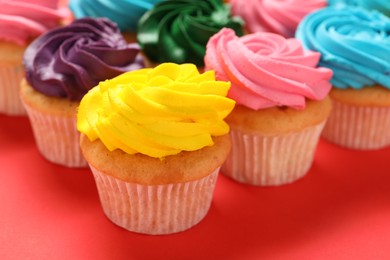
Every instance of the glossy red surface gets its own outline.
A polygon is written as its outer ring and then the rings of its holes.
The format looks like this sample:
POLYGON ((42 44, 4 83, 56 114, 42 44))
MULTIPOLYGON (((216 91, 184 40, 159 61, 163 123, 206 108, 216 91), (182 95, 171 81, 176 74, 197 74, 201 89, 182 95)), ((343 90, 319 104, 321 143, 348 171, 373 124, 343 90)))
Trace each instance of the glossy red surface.
POLYGON ((201 223, 189 230, 178 234, 162 236, 149 236, 129 232, 111 223, 103 214, 94 181, 89 169, 69 169, 47 162, 37 151, 27 118, 0 116, 0 259, 241 259, 390 259, 390 148, 377 151, 354 151, 341 148, 321 140, 319 144, 314 163, 306 177, 292 184, 278 187, 253 187, 237 183, 220 175, 218 180, 214 198, 209 213, 201 223))

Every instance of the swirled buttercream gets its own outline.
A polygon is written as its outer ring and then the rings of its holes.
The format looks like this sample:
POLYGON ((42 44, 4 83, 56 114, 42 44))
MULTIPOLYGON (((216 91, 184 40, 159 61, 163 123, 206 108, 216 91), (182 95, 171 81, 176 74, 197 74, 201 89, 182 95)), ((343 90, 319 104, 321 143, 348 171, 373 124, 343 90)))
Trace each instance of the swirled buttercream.
POLYGON ((239 17, 232 17, 230 11, 230 7, 219 0, 201 0, 197 1, 187 0, 172 0, 158 3, 149 11, 144 14, 140 20, 138 28, 137 39, 143 51, 150 60, 156 62, 194 63, 198 66, 204 66, 204 61, 205 47, 209 38, 214 34, 218 32, 221 28, 226 27, 234 29, 238 35, 242 35, 243 20, 239 17))
POLYGON ((31 40, 52 28, 59 26, 61 21, 69 14, 69 10, 66 8, 58 8, 58 1, 38 0, 29 0, 31 1, 23 0, 0 0, 0 40, 13 42, 19 45, 26 45, 31 40))
POLYGON ((386 0, 327 0, 329 1, 329 5, 333 6, 348 5, 353 6, 362 7, 369 10, 376 10, 390 17, 390 1, 386 0))
POLYGON ((328 93, 331 87, 330 80, 333 72, 329 69, 316 67, 320 57, 319 52, 305 51, 299 41, 293 38, 287 39, 280 35, 266 32, 258 32, 238 38, 232 30, 225 28, 211 38, 208 43, 205 58, 205 70, 215 70, 217 79, 231 81, 231 87, 227 95, 239 104, 255 110, 278 106, 287 106, 298 109, 305 108, 305 99, 322 100, 328 93))
POLYGON ((232 14, 241 16, 245 20, 246 30, 250 33, 263 31, 277 33, 287 37, 293 37, 297 26, 300 21, 304 16, 313 11, 326 6, 327 4, 327 0, 254 0, 230 0, 230 4, 232 5, 232 14))
POLYGON ((230 113, 236 102, 226 97, 230 85, 228 82, 216 81, 214 72, 210 71, 200 74, 194 64, 182 64, 164 63, 152 69, 143 69, 126 73, 112 79, 101 82, 87 93, 82 100, 79 108, 77 126, 79 131, 84 134, 92 141, 99 138, 110 151, 120 149, 129 154, 141 153, 152 157, 159 158, 179 153, 181 151, 194 151, 213 144, 212 136, 220 136, 228 133, 229 128, 223 119, 230 113))
POLYGON ((332 69, 335 74, 331 81, 334 87, 343 88, 351 87, 357 89, 367 86, 379 84, 390 89, 390 19, 384 15, 376 11, 371 11, 361 8, 346 7, 342 8, 328 7, 315 12, 304 18, 298 27, 296 37, 302 41, 305 48, 316 51, 321 53, 320 65, 332 69))
POLYGON ((138 21, 145 12, 151 9, 154 5, 163 0, 121 0, 117 1, 97 0, 70 0, 69 6, 73 13, 76 18, 91 17, 106 17, 115 22, 119 27, 121 31, 135 32, 137 28, 138 21))
POLYGON ((48 96, 65 97, 71 100, 79 101, 86 92, 91 88, 97 85, 100 81, 114 77, 126 71, 142 68, 143 64, 142 58, 139 54, 140 50, 138 44, 128 44, 121 35, 117 26, 112 22, 105 18, 84 18, 76 20, 72 23, 66 26, 54 29, 42 35, 29 45, 25 52, 23 61, 26 72, 26 79, 34 89, 48 96))

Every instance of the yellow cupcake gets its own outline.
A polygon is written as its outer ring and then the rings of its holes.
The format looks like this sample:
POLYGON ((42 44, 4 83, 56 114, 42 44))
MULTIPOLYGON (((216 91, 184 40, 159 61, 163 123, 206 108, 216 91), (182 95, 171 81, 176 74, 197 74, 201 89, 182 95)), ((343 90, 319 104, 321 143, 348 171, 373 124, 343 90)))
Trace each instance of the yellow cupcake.
POLYGON ((225 97, 231 84, 226 82, 216 81, 214 71, 200 74, 194 64, 179 65, 171 63, 164 63, 152 69, 144 69, 123 74, 113 79, 102 82, 86 94, 80 104, 78 115, 78 129, 82 134, 81 149, 93 172, 104 212, 111 221, 128 230, 148 234, 169 234, 185 230, 192 227, 204 218, 209 209, 219 169, 230 151, 229 128, 224 119, 233 109, 235 102, 225 97))

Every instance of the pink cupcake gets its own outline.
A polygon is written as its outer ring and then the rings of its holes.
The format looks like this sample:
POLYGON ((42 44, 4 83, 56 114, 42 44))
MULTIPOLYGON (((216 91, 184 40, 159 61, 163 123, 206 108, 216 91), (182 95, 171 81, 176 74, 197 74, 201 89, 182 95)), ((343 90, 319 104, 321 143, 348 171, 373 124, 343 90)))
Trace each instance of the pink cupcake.
POLYGON ((68 16, 69 12, 67 8, 59 8, 58 1, 39 0, 29 1, 17 0, 15 1, 0 1, 0 113, 13 116, 26 114, 25 110, 19 98, 19 90, 20 82, 24 74, 22 63, 22 57, 25 50, 30 42, 40 35, 55 27, 60 26, 63 20, 68 16))
POLYGON ((232 150, 221 170, 223 174, 243 183, 255 185, 279 185, 292 182, 304 176, 312 165, 319 137, 331 110, 331 104, 328 94, 331 87, 329 81, 332 76, 332 70, 316 67, 320 57, 318 52, 304 51, 298 39, 287 39, 277 34, 260 32, 238 38, 231 29, 223 29, 208 41, 205 59, 206 70, 212 69, 216 71, 216 75, 219 80, 230 81, 232 85, 227 96, 237 101, 237 105, 232 112, 226 119, 231 128, 232 150))

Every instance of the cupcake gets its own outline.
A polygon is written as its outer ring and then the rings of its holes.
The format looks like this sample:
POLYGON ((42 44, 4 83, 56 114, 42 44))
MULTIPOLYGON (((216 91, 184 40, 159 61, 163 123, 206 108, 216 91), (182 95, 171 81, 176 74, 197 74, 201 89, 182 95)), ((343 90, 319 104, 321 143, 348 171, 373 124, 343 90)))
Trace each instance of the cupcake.
POLYGON ((73 13, 75 18, 92 17, 105 17, 113 21, 117 24, 127 41, 132 42, 136 42, 136 31, 138 22, 142 15, 156 4, 163 0, 139 0, 135 1, 131 0, 111 1, 92 0, 69 0, 69 7, 73 13))
POLYGON ((227 95, 238 103, 226 120, 230 127, 230 134, 232 141, 232 150, 221 169, 223 174, 239 182, 259 186, 266 186, 287 184, 297 180, 306 174, 312 165, 319 137, 331 109, 331 104, 328 94, 331 87, 330 81, 333 72, 329 69, 316 67, 320 57, 319 52, 305 51, 298 40, 291 38, 287 39, 280 35, 266 32, 259 32, 239 37, 232 30, 225 28, 211 38, 207 45, 205 60, 205 70, 215 70, 217 80, 231 81, 231 87, 227 95))
POLYGON ((26 114, 19 97, 19 90, 20 82, 23 76, 22 57, 27 45, 38 36, 52 28, 59 26, 61 22, 67 15, 67 10, 58 8, 57 1, 1 1, 0 4, 0 113, 14 116, 26 114))
POLYGON ((143 15, 139 22, 137 34, 137 40, 140 45, 147 62, 146 66, 151 67, 163 62, 186 63, 192 63, 202 70, 204 66, 204 58, 206 45, 209 38, 223 27, 232 28, 238 35, 242 35, 242 30, 243 22, 241 18, 231 16, 230 7, 220 0, 202 0, 198 1, 180 0, 168 0, 157 4, 150 10, 143 15))
POLYGON ((293 37, 297 26, 300 21, 304 16, 313 11, 327 6, 327 0, 262 0, 229 0, 232 7, 232 14, 240 16, 245 20, 245 29, 248 33, 263 32, 270 32, 279 34, 285 37, 293 37))
POLYGON ((390 145, 390 37, 390 18, 376 11, 369 11, 365 9, 349 7, 341 8, 328 7, 308 15, 299 26, 296 37, 302 41, 305 48, 316 51, 321 52, 320 65, 332 69, 334 73, 331 82, 333 86, 330 95, 332 99, 334 108, 324 129, 322 136, 329 141, 343 147, 362 150, 379 149, 390 145))
POLYGON ((219 169, 229 152, 230 148, 229 128, 224 119, 233 109, 235 102, 225 97, 231 84, 227 82, 216 81, 213 70, 199 75, 195 64, 184 64, 164 63, 156 67, 126 73, 110 80, 106 80, 88 92, 81 101, 77 118, 77 126, 81 134, 81 149, 94 175, 103 211, 112 222, 129 231, 147 234, 169 234, 186 230, 192 227, 202 220, 208 212, 213 195, 219 169))
POLYGON ((31 123, 38 149, 45 158, 54 163, 70 167, 86 167, 87 163, 81 155, 79 144, 79 134, 76 129, 76 111, 82 97, 88 90, 97 85, 100 81, 111 78, 130 70, 138 69, 143 67, 142 57, 139 56, 139 48, 137 44, 128 44, 121 35, 117 26, 106 18, 84 18, 75 21, 66 26, 54 29, 42 35, 29 45, 25 52, 23 60, 26 76, 22 82, 20 95, 31 123))

